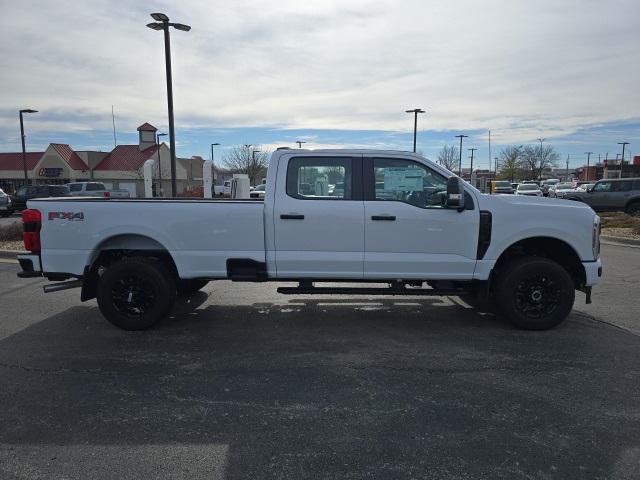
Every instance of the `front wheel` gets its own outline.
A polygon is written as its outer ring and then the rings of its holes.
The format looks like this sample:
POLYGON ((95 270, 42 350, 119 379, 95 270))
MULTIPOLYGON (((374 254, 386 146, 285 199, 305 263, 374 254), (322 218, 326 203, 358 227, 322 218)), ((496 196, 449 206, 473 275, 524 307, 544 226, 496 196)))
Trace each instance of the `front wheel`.
POLYGON ((626 210, 626 213, 631 216, 640 217, 640 202, 634 202, 629 205, 626 210))
POLYGON ((545 330, 555 327, 563 321, 571 311, 575 297, 575 287, 572 279, 566 270, 555 262, 546 258, 532 257, 526 257, 514 261, 502 271, 497 282, 496 299, 500 310, 516 327, 528 330, 545 330))
POLYGON ((171 273, 159 260, 151 258, 134 257, 123 259, 108 267, 99 279, 96 298, 101 312, 109 322, 120 328, 127 330, 142 330, 150 328, 167 314, 173 306, 176 296, 176 286, 171 273))

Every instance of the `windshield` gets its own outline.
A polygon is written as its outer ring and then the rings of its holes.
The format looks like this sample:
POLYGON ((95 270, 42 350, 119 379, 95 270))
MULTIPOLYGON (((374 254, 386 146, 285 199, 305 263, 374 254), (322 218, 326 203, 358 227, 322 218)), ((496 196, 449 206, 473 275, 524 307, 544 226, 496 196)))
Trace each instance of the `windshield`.
POLYGON ((538 186, 534 184, 522 184, 518 186, 518 190, 538 190, 538 186))
POLYGON ((556 186, 556 190, 561 189, 574 189, 573 184, 569 183, 561 183, 563 184, 559 184, 556 186))
POLYGON ((265 191, 266 185, 262 184, 260 185, 256 187, 255 187, 254 191, 265 191))
POLYGON ((496 187, 505 188, 511 188, 511 183, 506 181, 496 181, 495 184, 496 187))

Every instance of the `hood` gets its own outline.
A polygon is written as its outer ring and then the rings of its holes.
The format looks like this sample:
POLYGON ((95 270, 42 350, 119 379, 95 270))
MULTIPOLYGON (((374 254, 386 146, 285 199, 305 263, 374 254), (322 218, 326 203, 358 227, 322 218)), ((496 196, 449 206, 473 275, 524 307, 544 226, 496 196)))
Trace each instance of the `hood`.
POLYGON ((579 210, 593 210, 589 206, 584 203, 575 201, 560 199, 546 197, 523 195, 491 195, 481 194, 479 197, 481 209, 485 208, 490 210, 493 208, 500 208, 500 204, 506 207, 516 206, 520 205, 530 207, 535 206, 559 209, 557 208, 579 210))

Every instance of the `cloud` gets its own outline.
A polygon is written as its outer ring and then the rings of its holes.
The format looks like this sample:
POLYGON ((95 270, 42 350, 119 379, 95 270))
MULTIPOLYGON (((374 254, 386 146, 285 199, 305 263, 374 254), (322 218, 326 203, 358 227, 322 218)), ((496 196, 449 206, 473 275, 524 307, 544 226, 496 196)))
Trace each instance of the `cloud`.
POLYGON ((559 137, 609 122, 631 122, 640 119, 640 31, 637 27, 640 5, 636 0, 580 0, 521 2, 503 0, 419 1, 299 1, 175 2, 28 0, 4 5, 8 19, 0 34, 0 56, 3 60, 0 94, 0 133, 7 144, 15 144, 16 109, 30 107, 41 111, 29 118, 30 131, 88 132, 111 128, 111 105, 115 105, 119 129, 132 132, 142 121, 166 125, 166 102, 162 35, 145 27, 151 10, 167 12, 173 20, 193 25, 192 32, 172 32, 176 124, 183 129, 248 127, 401 131, 407 128, 405 109, 419 106, 428 110, 420 125, 434 131, 491 129, 497 142, 525 142, 540 136, 559 137))

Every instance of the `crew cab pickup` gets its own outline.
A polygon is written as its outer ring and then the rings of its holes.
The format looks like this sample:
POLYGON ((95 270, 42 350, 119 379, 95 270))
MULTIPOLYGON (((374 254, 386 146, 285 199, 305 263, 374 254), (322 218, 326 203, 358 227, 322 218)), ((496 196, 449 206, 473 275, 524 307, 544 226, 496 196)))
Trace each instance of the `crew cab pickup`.
POLYGON ((45 286, 45 292, 81 286, 81 301, 96 298, 101 312, 113 325, 132 330, 149 328, 170 311, 177 294, 198 290, 211 281, 227 279, 248 282, 280 281, 299 282, 295 287, 280 286, 281 294, 445 295, 462 297, 467 303, 496 311, 520 328, 547 329, 559 324, 571 311, 577 289, 585 292, 590 302, 591 287, 599 282, 602 272, 599 254, 600 219, 588 205, 538 197, 484 195, 446 169, 414 153, 366 150, 306 150, 278 149, 271 155, 264 200, 67 198, 30 200, 23 215, 25 254, 18 255, 22 277, 43 276, 56 283, 45 286), (331 285, 338 282, 352 287, 331 285))

